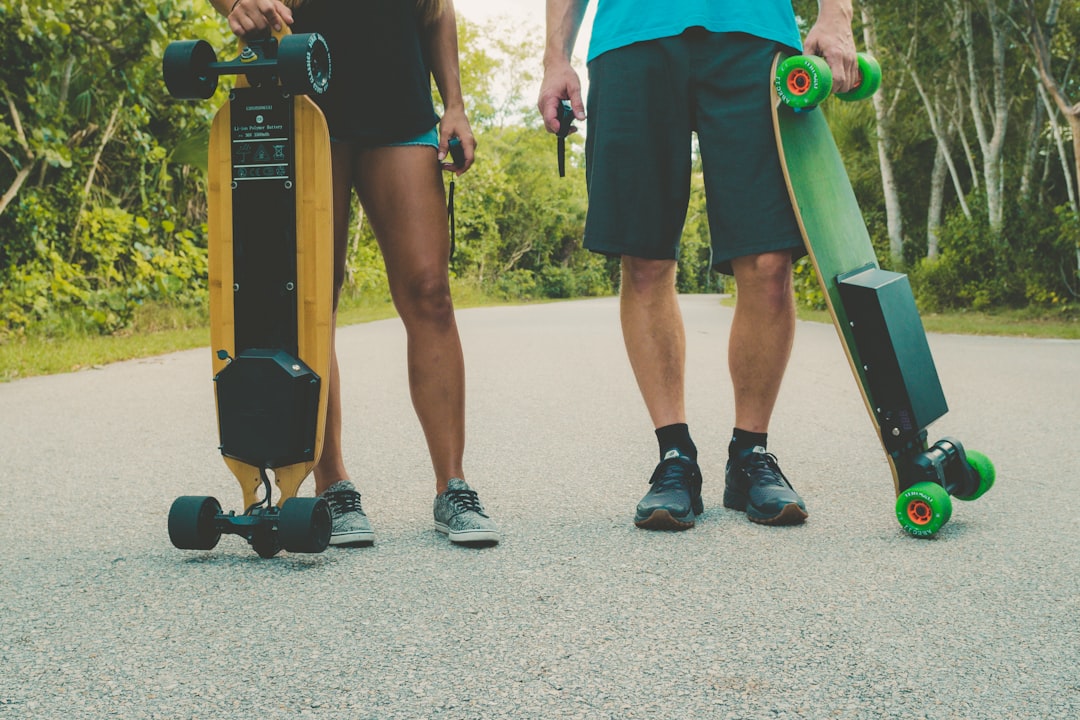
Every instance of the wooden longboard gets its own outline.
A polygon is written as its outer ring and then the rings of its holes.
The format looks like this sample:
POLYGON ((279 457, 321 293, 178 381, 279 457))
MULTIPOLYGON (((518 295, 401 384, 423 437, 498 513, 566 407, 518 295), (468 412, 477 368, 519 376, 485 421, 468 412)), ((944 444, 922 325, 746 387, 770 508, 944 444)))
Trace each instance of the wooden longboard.
MULTIPOLYGON (((245 232, 243 223, 234 223, 234 193, 238 186, 292 182, 291 193, 295 198, 295 285, 297 357, 321 379, 313 459, 272 469, 280 495, 277 505, 294 496, 318 460, 323 441, 330 364, 332 324, 333 242, 332 184, 330 141, 325 118, 316 104, 306 96, 290 97, 292 129, 284 138, 285 145, 291 144, 293 157, 285 179, 249 177, 259 171, 247 167, 241 171, 248 177, 238 177, 239 168, 248 164, 237 162, 235 132, 245 133, 240 123, 248 121, 233 109, 235 98, 223 104, 213 119, 209 148, 208 198, 209 244, 209 284, 213 370, 216 379, 237 354, 236 275, 234 252, 239 233, 245 232)), ((259 502, 259 489, 263 485, 260 467, 226 455, 224 460, 241 485, 245 506, 249 508, 259 502)), ((278 135, 255 128, 249 133, 255 146, 264 137, 272 142, 278 135)), ((240 76, 237 89, 247 85, 240 76)), ((245 156, 254 166, 259 160, 245 156)))

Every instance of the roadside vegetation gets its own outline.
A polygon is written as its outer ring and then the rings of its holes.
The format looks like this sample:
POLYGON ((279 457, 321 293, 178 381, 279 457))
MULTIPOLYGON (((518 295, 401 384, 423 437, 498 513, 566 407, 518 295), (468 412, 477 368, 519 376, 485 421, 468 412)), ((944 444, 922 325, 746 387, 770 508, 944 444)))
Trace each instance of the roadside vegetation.
MULTIPOLYGON (((206 149, 210 119, 228 91, 226 81, 211 102, 178 102, 167 95, 161 77, 160 58, 169 40, 203 37, 227 57, 234 41, 205 0, 135 0, 115 5, 76 0, 0 0, 0 361, 0 380, 73 369, 206 344, 206 149)), ((1077 338, 1080 321, 1080 191, 1077 148, 1080 140, 1080 4, 1054 0, 949 0, 932 3, 856 0, 857 38, 882 62, 885 85, 872 102, 825 105, 883 267, 908 273, 929 331, 1077 338)), ((609 295, 618 291, 618 264, 581 249, 586 203, 582 135, 568 141, 567 178, 557 177, 554 140, 543 131, 533 106, 540 70, 542 29, 477 25, 460 19, 463 84, 479 146, 478 163, 456 186, 457 248, 451 267, 458 306, 609 295)), ((392 315, 380 257, 369 229, 356 207, 342 316, 345 323, 392 315)), ((731 282, 707 270, 709 237, 701 174, 694 172, 678 282, 680 293, 734 292, 731 282)), ((805 262, 795 269, 799 306, 811 318, 824 307, 817 281, 805 262)), ((817 2, 795 0, 801 17, 813 18, 817 2)))

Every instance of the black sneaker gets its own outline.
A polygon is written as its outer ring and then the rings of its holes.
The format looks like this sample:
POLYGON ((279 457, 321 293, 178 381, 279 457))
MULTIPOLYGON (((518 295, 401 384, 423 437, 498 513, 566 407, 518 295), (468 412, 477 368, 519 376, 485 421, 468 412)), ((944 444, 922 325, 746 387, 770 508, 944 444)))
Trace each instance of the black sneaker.
POLYGON ((772 525, 791 525, 803 523, 808 516, 805 504, 779 468, 776 457, 761 447, 757 447, 727 462, 726 485, 723 502, 725 507, 746 512, 748 519, 756 523, 772 525))
POLYGON ((636 507, 635 525, 640 528, 655 530, 684 530, 694 527, 696 516, 704 511, 701 495, 702 479, 698 463, 672 449, 658 465, 649 481, 651 488, 636 507))

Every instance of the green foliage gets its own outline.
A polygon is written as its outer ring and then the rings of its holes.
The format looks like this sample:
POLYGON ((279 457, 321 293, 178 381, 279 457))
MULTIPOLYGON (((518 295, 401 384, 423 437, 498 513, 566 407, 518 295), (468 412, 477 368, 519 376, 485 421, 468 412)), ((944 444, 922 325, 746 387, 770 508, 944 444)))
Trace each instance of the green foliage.
MULTIPOLYGON (((204 302, 206 275, 203 179, 196 169, 175 164, 173 148, 184 148, 184 140, 205 132, 212 109, 202 104, 176 102, 167 97, 160 76, 160 59, 167 41, 192 35, 206 37, 219 46, 225 41, 221 26, 205 0, 147 1, 103 5, 82 0, 1 0, 0 9, 0 144, 0 194, 11 199, 0 210, 0 338, 35 328, 46 333, 68 328, 108 333, 126 326, 142 303, 153 299, 181 306, 204 302)), ((198 154, 188 150, 183 160, 197 165, 198 154)))
POLYGON ((975 213, 973 219, 967 219, 960 213, 954 213, 942 228, 940 239, 940 256, 934 260, 923 260, 911 273, 920 307, 928 311, 1035 307, 1052 308, 1069 313, 1077 291, 1068 284, 1074 271, 1077 244, 1080 239, 1080 224, 1075 213, 1063 207, 1046 217, 1035 214, 1010 218, 1006 231, 1000 236, 992 232, 985 221, 985 214, 975 213))
MULTIPOLYGON (((227 57, 235 41, 206 0, 142 0, 105 4, 81 0, 0 0, 0 320, 0 337, 68 332, 112 333, 129 328, 147 307, 202 308, 206 295, 206 150, 210 121, 226 90, 209 102, 175 101, 165 93, 159 64, 168 41, 203 38, 227 57)), ((871 4, 890 113, 891 152, 907 238, 904 260, 912 265, 912 281, 923 309, 1026 307, 1073 313, 1080 284, 1077 268, 1080 220, 1070 205, 1059 159, 1045 120, 1033 113, 1038 101, 1032 72, 1013 72, 1006 89, 1014 109, 1007 137, 1005 191, 1014 194, 1029 137, 1038 142, 1031 193, 1008 208, 1004 229, 991 233, 978 197, 978 159, 965 163, 958 134, 953 136, 960 191, 972 194, 973 220, 959 212, 952 182, 936 261, 922 260, 930 172, 936 147, 921 101, 910 84, 909 69, 917 70, 925 86, 948 100, 956 93, 954 59, 962 55, 951 10, 964 4, 913 4, 891 1, 871 4)), ((554 138, 543 130, 533 104, 541 70, 541 30, 470 24, 459 23, 462 83, 469 116, 479 141, 477 164, 456 182, 457 248, 450 268, 457 284, 508 299, 600 295, 614 292, 619 281, 619 261, 581 249, 587 200, 581 134, 568 139, 567 178, 557 176, 554 138)), ((829 103, 825 106, 880 259, 889 256, 872 104, 829 103)), ((695 164, 677 279, 679 292, 713 292, 726 290, 731 280, 710 270, 710 236, 700 171, 695 164)), ((361 222, 349 252, 346 295, 383 303, 389 295, 382 258, 367 225, 361 222)), ((1078 97, 1077 74, 1067 72, 1080 31, 1080 5, 1064 2, 1055 27, 1052 62, 1071 97, 1078 97)), ((794 267, 798 303, 809 308, 824 308, 824 299, 808 262, 794 267)), ((1023 43, 1010 45, 1010 68, 1029 63, 1023 43)), ((817 13, 817 3, 798 0, 794 7, 808 23, 817 13)), ((979 58, 987 51, 982 16, 975 14, 979 58)), ((969 147, 976 136, 970 119, 957 112, 969 147)))
POLYGON ((803 257, 794 264, 793 273, 793 283, 796 303, 801 307, 811 310, 827 310, 827 305, 825 296, 813 266, 808 257, 803 257))
POLYGON ((482 287, 506 298, 567 297, 612 293, 611 273, 604 259, 581 249, 585 215, 584 170, 578 138, 572 137, 568 143, 567 177, 557 177, 554 139, 536 127, 493 128, 482 134, 475 168, 456 182, 457 248, 451 267, 456 276, 475 279, 482 287))

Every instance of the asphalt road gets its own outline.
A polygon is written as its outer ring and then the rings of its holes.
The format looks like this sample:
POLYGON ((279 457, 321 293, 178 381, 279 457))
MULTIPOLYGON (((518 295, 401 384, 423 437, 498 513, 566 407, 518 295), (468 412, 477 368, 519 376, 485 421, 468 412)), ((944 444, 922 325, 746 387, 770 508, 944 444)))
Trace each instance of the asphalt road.
POLYGON ((396 319, 346 328, 339 335, 346 408, 346 457, 378 535, 375 547, 261 560, 237 537, 225 537, 213 552, 185 552, 172 548, 166 530, 167 509, 178 494, 214 494, 228 510, 240 504, 239 490, 217 453, 209 353, 206 349, 0 385, 0 718, 1063 718, 1080 716, 1080 443, 1080 342, 934 335, 929 338, 952 411, 931 428, 990 455, 998 467, 998 485, 980 501, 956 504, 951 523, 932 541, 906 537, 894 520, 892 480, 831 326, 801 322, 769 442, 812 513, 804 527, 766 529, 721 506, 725 446, 732 419, 725 355, 731 312, 713 296, 682 297, 689 345, 689 416, 704 468, 706 513, 689 533, 648 533, 630 521, 656 459, 655 439, 623 351, 616 299, 460 311, 469 381, 467 475, 505 535, 497 549, 454 548, 432 528, 433 477, 407 391, 403 331, 396 319))

